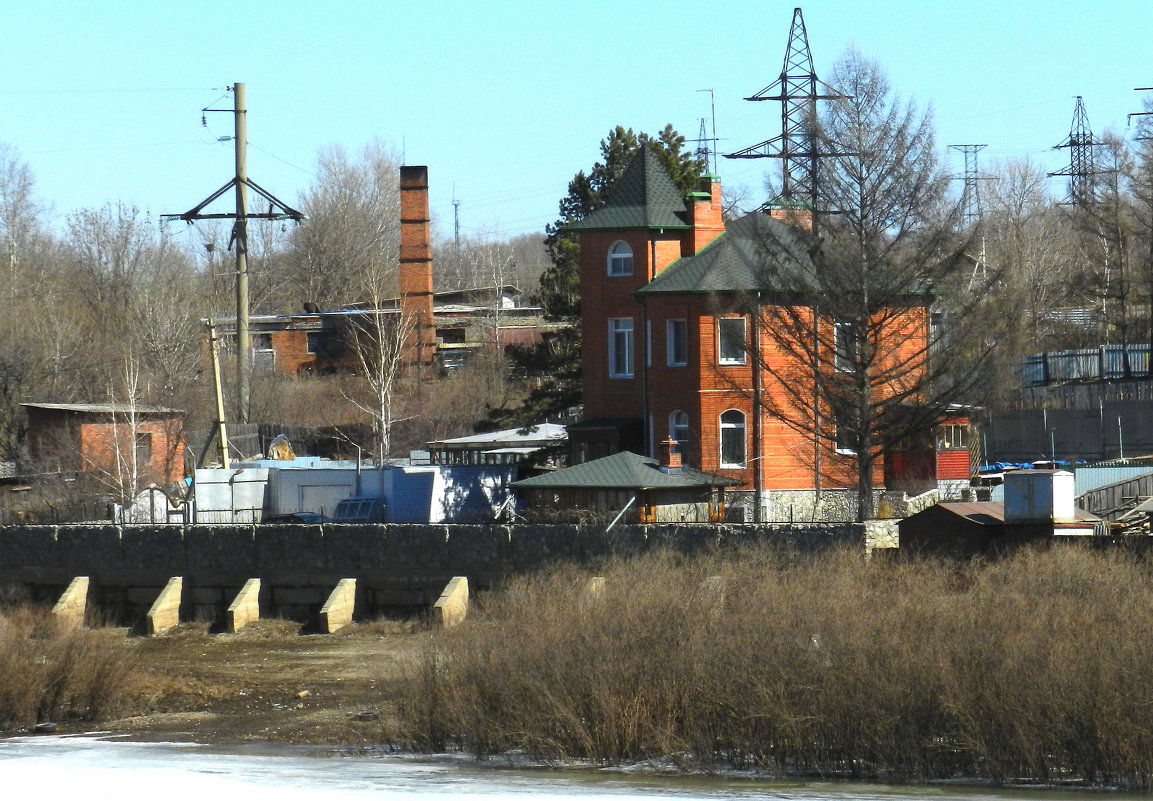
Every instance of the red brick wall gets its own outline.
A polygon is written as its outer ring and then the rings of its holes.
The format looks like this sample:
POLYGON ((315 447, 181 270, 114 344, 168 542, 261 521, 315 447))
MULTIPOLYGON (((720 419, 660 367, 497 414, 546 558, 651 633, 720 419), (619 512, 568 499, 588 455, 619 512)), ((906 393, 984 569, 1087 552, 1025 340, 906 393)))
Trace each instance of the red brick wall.
POLYGON ((303 371, 316 370, 315 358, 313 354, 308 353, 307 340, 307 332, 302 330, 271 331, 270 337, 275 356, 275 373, 282 375, 295 375, 303 371))
POLYGON ((681 232, 630 230, 621 232, 585 232, 581 234, 581 266, 583 393, 585 417, 643 417, 643 393, 645 326, 642 307, 632 296, 632 292, 647 283, 656 268, 662 268, 681 255, 681 232), (609 378, 609 318, 633 318, 633 378, 609 378), (609 276, 608 271, 608 252, 616 241, 625 241, 633 251, 633 274, 629 276, 609 276))
MULTIPOLYGON (((762 418, 760 448, 753 441, 757 427, 753 418, 753 358, 742 365, 719 365, 716 317, 734 313, 717 305, 717 298, 691 295, 647 298, 641 306, 631 294, 679 257, 695 253, 722 232, 719 183, 714 183, 710 197, 690 200, 690 213, 697 230, 656 232, 641 230, 584 232, 580 233, 584 412, 585 419, 602 417, 644 419, 646 437, 659 441, 669 434, 669 415, 676 410, 688 413, 691 433, 683 456, 687 465, 739 479, 751 489, 755 471, 760 470, 762 489, 806 489, 815 486, 814 438, 765 413, 762 418), (720 415, 731 408, 745 414, 746 454, 750 461, 743 469, 720 469, 720 415), (632 317, 634 324, 633 378, 609 378, 609 318, 632 317), (684 318, 688 325, 687 366, 667 365, 667 320, 684 318), (608 251, 616 241, 626 241, 633 250, 634 267, 632 276, 608 276, 608 251), (646 334, 651 332, 651 345, 646 350, 646 334)), ((895 341, 904 343, 882 358, 889 364, 909 362, 924 345, 925 309, 913 309, 890 323, 895 341)), ((856 483, 853 457, 833 455, 828 440, 833 432, 824 432, 820 446, 821 486, 850 487, 856 483)), ((794 358, 762 334, 759 350, 763 362, 784 369, 794 358)), ((762 378, 767 406, 790 403, 781 385, 765 371, 762 378)), ((879 487, 883 482, 883 465, 878 459, 874 479, 879 487)), ((746 318, 746 336, 752 336, 756 327, 746 318)))
MULTIPOLYGON (((30 454, 48 469, 95 471, 110 475, 118 475, 117 447, 119 446, 123 464, 130 464, 135 446, 134 437, 126 421, 120 417, 114 425, 109 414, 28 407, 30 454)), ((150 483, 167 485, 184 477, 184 451, 183 422, 179 412, 171 415, 142 414, 137 420, 137 434, 151 434, 152 458, 137 469, 143 485, 150 483)))
MULTIPOLYGON (((125 420, 114 424, 104 421, 89 421, 81 424, 80 435, 81 469, 98 471, 111 475, 128 475, 135 446, 133 432, 125 420)), ((179 481, 184 474, 182 422, 177 418, 149 418, 138 420, 135 433, 139 435, 151 435, 151 460, 137 466, 141 487, 153 482, 161 486, 179 481)))

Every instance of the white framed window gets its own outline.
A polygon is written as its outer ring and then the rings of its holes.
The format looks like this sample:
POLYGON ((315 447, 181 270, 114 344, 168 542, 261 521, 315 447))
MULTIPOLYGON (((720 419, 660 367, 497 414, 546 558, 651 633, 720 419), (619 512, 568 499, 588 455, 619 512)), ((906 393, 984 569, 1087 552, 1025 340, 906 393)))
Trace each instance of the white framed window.
POLYGON ((687 319, 673 319, 666 322, 666 335, 667 365, 672 366, 685 366, 688 362, 688 330, 687 319))
POLYGON ((608 276, 633 276, 633 252, 630 246, 622 241, 617 241, 610 247, 608 257, 608 276))
POLYGON ((969 425, 953 423, 940 426, 938 430, 937 446, 938 450, 967 450, 969 446, 969 425))
POLYGON ((722 467, 744 467, 746 459, 745 416, 743 412, 734 409, 722 413, 720 417, 720 461, 722 467))
POLYGON ((686 451, 689 434, 689 416, 687 412, 680 410, 672 412, 669 416, 669 434, 670 438, 677 441, 683 455, 686 451))
POLYGON ((718 362, 722 365, 742 365, 746 363, 746 319, 742 317, 723 317, 717 319, 718 362))
POLYGON ((634 330, 632 318, 609 318, 609 371, 610 377, 619 378, 631 378, 634 374, 633 352, 634 348, 634 330))

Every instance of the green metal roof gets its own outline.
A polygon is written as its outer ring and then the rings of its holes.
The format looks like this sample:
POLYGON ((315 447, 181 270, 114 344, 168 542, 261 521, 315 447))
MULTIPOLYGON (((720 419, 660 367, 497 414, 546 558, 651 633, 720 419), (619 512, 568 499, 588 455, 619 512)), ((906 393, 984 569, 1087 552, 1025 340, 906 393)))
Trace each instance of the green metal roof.
POLYGON ((649 147, 644 146, 631 161, 607 197, 605 205, 581 220, 566 227, 570 230, 647 229, 685 229, 690 227, 686 218, 686 207, 681 193, 649 147))
POLYGON ((666 473, 659 469, 659 462, 655 459, 624 451, 585 463, 515 482, 511 486, 521 489, 579 489, 583 488, 642 489, 669 489, 712 486, 738 485, 739 481, 685 467, 678 473, 666 473))
POLYGON ((772 291, 799 292, 818 288, 813 276, 813 265, 809 253, 808 236, 804 231, 758 212, 752 212, 728 224, 725 231, 695 255, 678 259, 653 280, 633 293, 639 296, 668 293, 706 293, 772 291))

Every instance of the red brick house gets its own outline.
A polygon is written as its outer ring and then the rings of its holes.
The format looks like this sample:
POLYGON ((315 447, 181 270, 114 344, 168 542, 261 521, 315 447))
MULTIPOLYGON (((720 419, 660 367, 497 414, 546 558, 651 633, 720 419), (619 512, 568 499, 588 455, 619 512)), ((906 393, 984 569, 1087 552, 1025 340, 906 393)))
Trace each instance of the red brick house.
POLYGON ((183 411, 155 406, 104 403, 92 404, 70 403, 23 403, 28 421, 29 455, 42 471, 52 471, 97 473, 104 481, 127 491, 133 491, 153 483, 165 487, 184 478, 183 411))
MULTIPOLYGON (((839 448, 836 431, 800 432, 766 409, 789 401, 765 365, 788 368, 784 361, 797 359, 765 332, 770 304, 808 305, 795 288, 767 284, 768 276, 791 272, 800 277, 813 270, 804 215, 797 212, 752 213, 726 224, 723 219, 719 178, 706 175, 699 190, 683 198, 655 156, 645 148, 629 165, 603 207, 570 227, 580 239, 584 420, 569 429, 574 464, 625 449, 655 457, 655 444, 670 436, 679 442, 687 465, 739 481, 750 520, 846 519, 855 502, 855 460, 839 448), (823 438, 830 456, 822 461, 813 459, 814 439, 823 438), (776 270, 764 270, 760 259, 779 259, 776 270), (753 297, 761 313, 748 311, 753 297)), ((921 297, 891 317, 896 345, 890 358, 912 360, 927 342, 929 297, 921 297)), ((874 482, 881 489, 887 473, 883 457, 876 467, 874 482)), ((816 325, 835 326, 834 320, 818 319, 816 325)))

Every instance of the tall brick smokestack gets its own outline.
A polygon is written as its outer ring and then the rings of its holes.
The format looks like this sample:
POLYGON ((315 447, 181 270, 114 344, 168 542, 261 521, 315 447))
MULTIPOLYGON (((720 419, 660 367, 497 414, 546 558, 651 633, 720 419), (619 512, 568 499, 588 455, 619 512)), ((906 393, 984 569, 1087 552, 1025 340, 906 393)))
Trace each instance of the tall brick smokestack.
POLYGON ((428 196, 428 172, 426 166, 401 166, 400 171, 400 215, 401 229, 399 259, 399 285, 402 318, 413 328, 409 338, 411 345, 413 363, 424 366, 432 363, 436 348, 435 323, 433 313, 433 277, 430 241, 430 220, 428 196))

